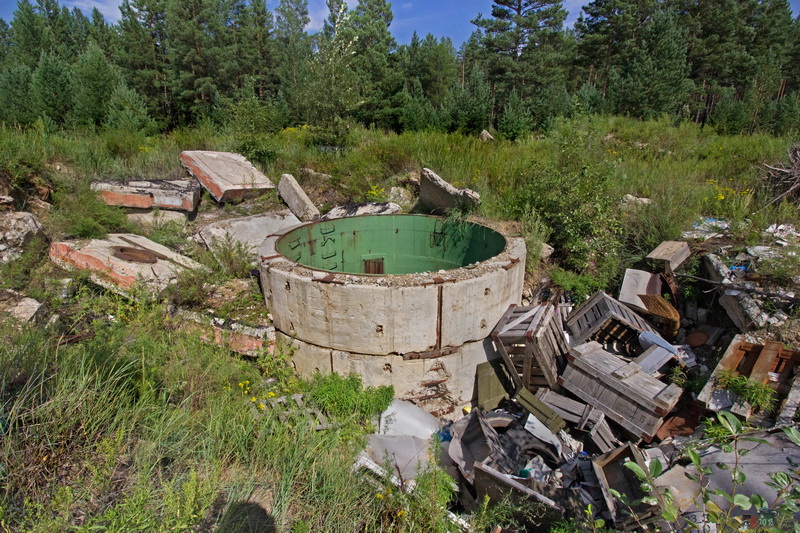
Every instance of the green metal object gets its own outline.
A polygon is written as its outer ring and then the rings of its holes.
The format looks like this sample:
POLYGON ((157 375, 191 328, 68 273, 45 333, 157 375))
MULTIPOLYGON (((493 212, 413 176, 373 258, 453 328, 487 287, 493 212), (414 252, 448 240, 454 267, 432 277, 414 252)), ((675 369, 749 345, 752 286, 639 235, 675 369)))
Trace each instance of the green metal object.
POLYGON ((459 268, 494 257, 505 249, 506 240, 499 232, 478 224, 422 215, 367 215, 318 222, 302 226, 281 237, 277 242, 277 250, 287 258, 314 269, 353 274, 406 274, 459 268))

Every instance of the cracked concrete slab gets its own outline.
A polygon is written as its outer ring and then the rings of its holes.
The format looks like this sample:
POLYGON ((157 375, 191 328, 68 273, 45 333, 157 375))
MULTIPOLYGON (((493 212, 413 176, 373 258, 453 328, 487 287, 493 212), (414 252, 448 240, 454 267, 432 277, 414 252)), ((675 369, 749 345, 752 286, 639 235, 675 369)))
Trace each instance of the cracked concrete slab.
POLYGON ((275 188, 274 184, 242 155, 234 153, 209 151, 183 151, 180 156, 180 161, 185 168, 211 195, 218 202, 231 202, 258 195, 267 190, 275 188))
POLYGON ((92 281, 111 290, 126 294, 139 283, 150 290, 158 292, 174 281, 181 271, 187 269, 206 269, 202 265, 142 236, 131 234, 109 234, 107 239, 94 239, 86 241, 75 241, 53 242, 50 247, 50 259, 63 268, 89 271, 92 281))

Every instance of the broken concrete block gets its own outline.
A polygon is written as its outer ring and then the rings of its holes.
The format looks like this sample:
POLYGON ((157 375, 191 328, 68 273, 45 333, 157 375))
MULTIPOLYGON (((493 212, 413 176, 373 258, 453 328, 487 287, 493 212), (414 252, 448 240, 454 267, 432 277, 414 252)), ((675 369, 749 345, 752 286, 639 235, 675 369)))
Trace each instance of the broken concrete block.
POLYGON ((388 197, 388 201, 399 205, 402 210, 409 211, 413 206, 415 201, 412 192, 405 188, 401 187, 391 187, 388 197))
POLYGON ((38 217, 43 217, 51 212, 52 206, 51 204, 42 200, 34 197, 29 199, 26 203, 26 208, 31 212, 38 217))
POLYGON ((433 214, 446 214, 447 209, 458 208, 473 208, 480 204, 480 194, 466 188, 456 188, 429 169, 425 168, 421 172, 419 202, 424 211, 433 214))
POLYGON ((14 209, 14 199, 10 196, 4 195, 0 195, 0 211, 6 210, 13 211, 14 209))
POLYGON ((395 214, 402 212, 400 206, 394 203, 388 202, 378 203, 373 202, 364 204, 354 204, 336 207, 332 209, 321 218, 327 220, 364 215, 372 215, 395 214))
POLYGON ((265 350, 268 354, 273 352, 276 340, 275 328, 271 326, 249 326, 236 321, 218 318, 187 310, 177 309, 177 316, 181 321, 181 328, 186 331, 198 333, 202 341, 215 344, 240 354, 250 356, 257 356, 265 350))
POLYGON ((30 213, 26 212, 0 212, 0 264, 12 261, 19 257, 28 243, 36 237, 44 237, 43 229, 37 217, 30 213))
POLYGON ((278 186, 278 190, 282 198, 292 212, 302 221, 306 222, 318 219, 320 215, 319 211, 292 175, 288 174, 283 174, 278 186))
POLYGON ((181 224, 185 224, 187 220, 186 214, 181 212, 175 211, 157 209, 153 210, 129 213, 125 216, 129 221, 146 227, 154 228, 158 228, 169 222, 177 222, 181 224))
POLYGON ((0 289, 0 312, 11 317, 15 321, 23 325, 35 325, 41 323, 46 317, 47 312, 45 306, 36 300, 24 296, 16 291, 5 289, 0 289))
POLYGON ((158 292, 174 281, 177 275, 183 270, 206 269, 202 265, 144 237, 133 234, 109 234, 107 239, 96 239, 84 241, 53 242, 50 247, 50 258, 57 264, 66 268, 84 270, 90 273, 92 281, 111 290, 125 294, 138 283, 150 290, 158 292))
POLYGON ((236 201, 261 194, 266 190, 274 188, 272 182, 242 155, 228 152, 198 151, 183 151, 180 156, 180 161, 186 169, 211 195, 217 202, 227 202, 236 201))
POLYGON ((484 142, 488 142, 493 141, 495 140, 493 136, 486 130, 484 128, 479 135, 479 139, 484 142))
POLYGON ((300 220, 287 210, 279 212, 224 220, 216 222, 202 228, 195 237, 196 241, 203 244, 213 251, 215 239, 218 243, 228 239, 243 244, 255 252, 267 237, 289 227, 300 224, 300 220))
POLYGON ((631 194, 627 194, 622 197, 621 204, 623 208, 638 206, 649 205, 653 203, 651 199, 643 197, 637 197, 631 194))
POLYGON ((319 180, 323 181, 326 180, 331 179, 332 176, 328 174, 318 172, 312 169, 308 168, 301 168, 298 173, 301 177, 313 180, 319 180))
POLYGON ((98 191, 103 201, 109 205, 145 209, 156 207, 164 209, 171 209, 191 212, 195 210, 200 199, 200 189, 196 182, 187 180, 139 181, 128 180, 122 181, 92 182, 91 186, 92 190, 98 191))

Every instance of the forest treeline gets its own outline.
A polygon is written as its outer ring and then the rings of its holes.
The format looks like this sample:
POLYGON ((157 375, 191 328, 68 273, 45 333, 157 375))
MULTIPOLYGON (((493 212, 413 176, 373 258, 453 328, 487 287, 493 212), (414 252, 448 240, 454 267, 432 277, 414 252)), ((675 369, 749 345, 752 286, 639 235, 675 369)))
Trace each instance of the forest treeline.
POLYGON ((58 0, 20 0, 10 22, 0 21, 0 118, 6 126, 104 129, 157 132, 206 120, 232 124, 254 134, 302 124, 313 125, 328 144, 337 144, 353 123, 399 131, 439 130, 470 133, 489 128, 512 140, 531 131, 547 129, 556 117, 587 113, 621 114, 644 119, 665 115, 715 126, 722 133, 768 132, 782 136, 800 129, 800 19, 794 19, 787 0, 596 0, 587 4, 573 28, 565 28, 566 10, 557 0, 497 0, 472 20, 476 30, 457 50, 450 39, 414 35, 409 45, 397 45, 389 30, 393 17, 390 1, 360 0, 351 10, 344 0, 326 0, 330 13, 319 33, 308 34, 309 14, 307 0, 280 0, 272 12, 264 0, 123 0, 119 21, 111 25, 96 8, 89 14, 59 5, 58 0))

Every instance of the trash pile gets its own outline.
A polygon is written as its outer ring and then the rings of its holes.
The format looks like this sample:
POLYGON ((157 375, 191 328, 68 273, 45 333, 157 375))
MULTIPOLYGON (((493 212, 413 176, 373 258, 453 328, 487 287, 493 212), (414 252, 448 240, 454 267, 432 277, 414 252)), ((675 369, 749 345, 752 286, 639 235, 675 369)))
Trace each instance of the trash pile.
MULTIPOLYGON (((536 519, 526 527, 541 530, 565 518, 585 516, 587 509, 618 529, 633 529, 662 521, 663 501, 643 492, 632 463, 653 476, 657 486, 671 489, 681 520, 705 521, 697 505, 701 486, 684 475, 693 471, 683 452, 687 440, 702 436, 701 419, 723 409, 766 429, 791 424, 800 402, 800 351, 788 350, 779 341, 754 342, 708 322, 713 308, 701 299, 684 302, 680 269, 691 255, 689 243, 668 241, 648 254, 642 270, 628 269, 617 299, 601 291, 576 306, 566 296, 552 291, 547 300, 528 306, 511 306, 489 336, 498 357, 477 367, 475 398, 459 420, 440 422, 420 409, 407 412, 390 426, 396 434, 413 427, 413 434, 375 436, 365 453, 376 469, 387 456, 397 471, 407 478, 427 463, 432 434, 443 442, 438 462, 453 478, 458 494, 458 511, 471 512, 488 496, 493 503, 505 498, 537 505, 536 519), (719 379, 728 372, 773 389, 776 409, 758 411, 719 379), (701 392, 691 384, 708 380, 701 392), (724 349, 723 356, 712 372, 710 368, 724 349), (621 501, 639 502, 632 508, 621 501)), ((769 482, 768 474, 786 468, 783 459, 766 465, 759 459, 775 453, 767 445, 755 448, 748 460, 754 478, 769 482)), ((770 429, 763 430, 762 439, 782 447, 782 457, 800 455, 800 449, 770 429)), ((744 332, 754 324, 736 321, 723 300, 731 284, 720 282, 710 297, 720 302, 735 326, 744 332)), ((724 451, 714 445, 699 448, 700 464, 716 465, 724 451)), ((730 472, 708 478, 709 487, 725 488, 730 472)), ((768 499, 778 495, 763 483, 756 489, 768 499)), ((716 265, 716 254, 705 254, 706 265, 716 265)), ((737 269, 725 268, 726 279, 737 276, 737 269)), ((725 231, 717 221, 708 228, 725 231)))

